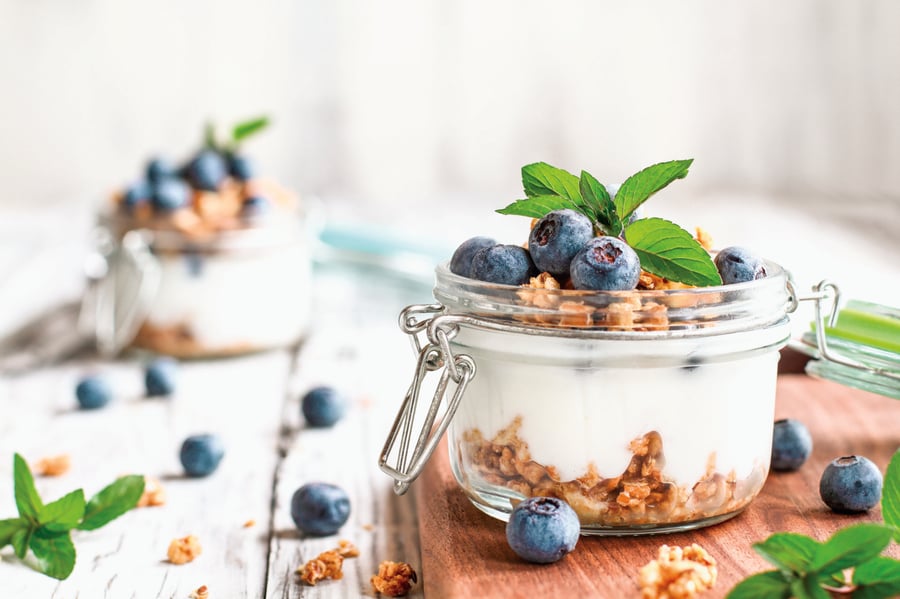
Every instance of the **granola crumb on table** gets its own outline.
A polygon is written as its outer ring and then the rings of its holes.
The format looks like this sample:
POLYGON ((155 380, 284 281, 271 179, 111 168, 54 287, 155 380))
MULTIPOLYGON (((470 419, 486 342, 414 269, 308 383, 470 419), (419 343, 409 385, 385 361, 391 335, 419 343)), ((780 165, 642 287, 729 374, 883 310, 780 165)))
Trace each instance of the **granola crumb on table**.
POLYGON ((345 558, 351 558, 359 556, 359 550, 350 541, 340 540, 337 548, 323 552, 298 568, 296 572, 299 576, 301 581, 311 586, 315 586, 320 581, 326 579, 340 580, 343 576, 342 567, 345 558))
POLYGON ((208 599, 209 595, 208 588, 206 585, 203 585, 190 593, 190 599, 208 599))
POLYGON ((193 535, 189 535, 184 537, 173 539, 170 544, 167 552, 168 560, 172 563, 178 565, 184 564, 192 561, 202 552, 202 548, 197 537, 193 535))
POLYGON ((641 568, 639 575, 639 581, 642 599, 691 599, 712 588, 716 582, 717 574, 716 560, 697 544, 684 547, 670 547, 664 544, 659 548, 658 557, 641 568))
POLYGON ((70 469, 71 465, 70 456, 67 454, 61 454, 61 455, 43 458, 37 461, 33 467, 33 471, 37 474, 43 476, 59 476, 65 474, 70 469))
POLYGON ((159 480, 152 477, 145 477, 145 486, 144 491, 136 506, 139 507, 151 507, 164 505, 166 501, 166 494, 164 489, 159 480))
POLYGON ((417 576, 415 571, 408 563, 388 561, 384 561, 379 564, 379 569, 377 574, 371 577, 370 581, 375 591, 380 594, 392 597, 397 597, 406 595, 411 590, 412 584, 417 582, 417 576))
POLYGON ((255 519, 249 519, 243 523, 243 528, 249 528, 254 527, 256 523, 255 519))

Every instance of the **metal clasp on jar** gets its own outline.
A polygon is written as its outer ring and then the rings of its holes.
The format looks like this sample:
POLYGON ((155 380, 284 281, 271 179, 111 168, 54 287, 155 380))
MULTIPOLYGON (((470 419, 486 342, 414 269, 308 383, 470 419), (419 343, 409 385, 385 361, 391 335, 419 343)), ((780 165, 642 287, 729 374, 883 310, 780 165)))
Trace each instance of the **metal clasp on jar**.
POLYGON ((453 354, 449 343, 459 330, 457 317, 444 313, 444 307, 439 304, 409 306, 400 313, 400 328, 410 336, 417 358, 413 379, 390 431, 379 459, 380 468, 395 480, 394 491, 398 494, 403 494, 408 490, 410 483, 418 477, 453 418, 468 384, 475 375, 476 369, 474 360, 466 354, 453 354), (441 371, 432 400, 418 428, 415 423, 422 384, 427 373, 441 371), (456 386, 441 415, 441 408, 451 382, 456 386), (410 443, 417 430, 415 445, 410 452, 410 443), (394 466, 387 463, 395 455, 394 466), (424 344, 419 339, 423 333, 426 339, 424 344), (399 439, 399 447, 393 451, 399 439))

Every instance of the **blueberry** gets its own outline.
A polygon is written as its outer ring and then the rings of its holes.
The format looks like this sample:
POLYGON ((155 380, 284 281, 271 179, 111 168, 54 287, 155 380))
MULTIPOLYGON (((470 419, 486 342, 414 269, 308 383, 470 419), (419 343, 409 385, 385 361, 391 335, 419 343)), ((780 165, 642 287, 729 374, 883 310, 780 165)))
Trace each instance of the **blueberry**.
POLYGON ((145 372, 145 382, 146 392, 148 396, 167 396, 173 394, 175 389, 177 374, 177 362, 171 358, 157 358, 147 365, 145 372))
POLYGON ((592 239, 573 259, 570 268, 571 281, 576 289, 599 290, 630 290, 637 286, 641 270, 639 258, 632 248, 619 238, 603 236, 592 239))
POLYGON ((313 482, 301 486, 293 495, 291 501, 291 516, 297 528, 306 534, 320 536, 334 534, 346 523, 350 514, 350 499, 342 488, 332 484, 319 482, 313 482))
POLYGON ((256 170, 255 165, 252 160, 245 156, 241 155, 230 155, 228 161, 228 171, 231 176, 240 181, 246 181, 251 179, 256 176, 256 170))
POLYGON ((123 206, 128 209, 132 209, 141 204, 150 200, 153 195, 153 188, 147 181, 142 180, 129 185, 125 190, 122 202, 123 206))
POLYGON ((527 283, 532 276, 536 276, 538 273, 528 251, 519 246, 498 244, 487 248, 480 249, 473 255, 470 273, 472 278, 488 282, 512 285, 519 285, 527 283))
POLYGON ((821 498, 833 511, 841 513, 853 513, 866 511, 876 506, 880 502, 883 485, 883 477, 877 466, 865 457, 859 456, 848 456, 835 459, 825 469, 820 480, 819 490, 821 498))
POLYGON ((219 465, 225 453, 224 445, 221 439, 215 434, 200 434, 190 436, 183 441, 180 451, 180 460, 186 474, 192 477, 204 477, 213 473, 219 465))
POLYGON ((537 268, 541 271, 545 271, 557 277, 568 274, 572 259, 594 236, 593 225, 589 218, 573 210, 565 209, 550 212, 539 220, 532 229, 529 236, 529 252, 537 268))
POLYGON ((301 405, 302 413, 307 423, 312 427, 331 427, 342 418, 348 403, 345 396, 332 387, 326 386, 319 386, 310 390, 302 396, 301 405))
POLYGON ((165 179, 174 178, 178 175, 176 166, 167 159, 160 157, 155 157, 147 163, 146 172, 146 178, 152 183, 158 183, 165 179))
POLYGON ((225 161, 221 154, 211 149, 204 149, 195 156, 188 166, 188 178, 192 186, 198 189, 210 191, 216 191, 226 176, 227 170, 225 161))
POLYGON ((793 419, 781 419, 774 422, 772 451, 771 458, 771 468, 776 471, 793 471, 799 469, 808 458, 812 450, 812 438, 806 426, 800 421, 793 419))
POLYGON ((745 282, 765 278, 767 274, 764 261, 743 247, 733 246, 722 250, 715 256, 715 264, 722 278, 724 284, 731 284, 745 282))
POLYGON ((109 386, 105 380, 97 376, 87 376, 79 381, 75 390, 76 397, 80 407, 83 409, 95 409, 100 408, 108 404, 112 396, 112 392, 109 386))
POLYGON ((180 179, 171 178, 162 180, 153 185, 153 203, 154 209, 165 212, 173 211, 188 205, 190 201, 191 193, 189 186, 180 179))
POLYGON ((258 216, 264 214, 270 210, 271 206, 271 202, 264 196, 255 195, 246 198, 243 202, 242 207, 242 213, 246 216, 258 216))
POLYGON ((580 529, 578 517, 572 508, 565 501, 552 497, 532 497, 521 502, 514 508, 506 527, 506 534, 509 545, 518 555, 529 562, 542 563, 556 562, 574 549, 578 540, 580 529))
POLYGON ((465 241, 455 250, 450 262, 450 271, 462 277, 472 278, 471 271, 472 260, 476 252, 482 249, 491 247, 498 244, 495 240, 491 238, 482 236, 476 236, 465 241))

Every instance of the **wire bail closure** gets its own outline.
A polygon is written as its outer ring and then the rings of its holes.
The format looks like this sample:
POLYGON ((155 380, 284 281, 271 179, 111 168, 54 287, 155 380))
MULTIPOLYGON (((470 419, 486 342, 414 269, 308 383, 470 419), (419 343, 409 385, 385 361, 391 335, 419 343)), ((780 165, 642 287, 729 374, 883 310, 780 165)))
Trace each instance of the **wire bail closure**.
POLYGON ((409 306, 400 313, 400 328, 409 335, 417 358, 413 379, 390 431, 379 459, 379 468, 395 480, 393 488, 396 494, 401 495, 407 491, 410 485, 420 474, 454 416, 466 388, 476 372, 475 362, 469 355, 463 354, 454 355, 450 347, 450 341, 459 330, 454 318, 444 313, 444 307, 440 304, 409 306), (427 373, 440 370, 440 375, 432 400, 417 431, 415 445, 410 452, 410 444, 416 429, 415 422, 422 385, 427 373), (451 381, 455 387, 439 420, 438 415, 447 395, 451 381), (399 444, 394 467, 388 463, 399 438, 399 444), (419 337, 424 332, 428 343, 423 345, 419 337))

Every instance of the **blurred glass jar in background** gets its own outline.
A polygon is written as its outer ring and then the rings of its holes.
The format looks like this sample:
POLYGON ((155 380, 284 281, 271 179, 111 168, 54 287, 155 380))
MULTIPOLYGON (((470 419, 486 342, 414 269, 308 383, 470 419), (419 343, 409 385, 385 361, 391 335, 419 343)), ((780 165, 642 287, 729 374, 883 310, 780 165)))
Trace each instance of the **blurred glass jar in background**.
POLYGON ((179 179, 158 197, 159 187, 134 191, 135 185, 117 194, 112 205, 98 216, 96 269, 88 274, 92 281, 84 301, 83 316, 90 319, 100 352, 110 356, 129 346, 182 358, 193 358, 235 355, 293 344, 303 337, 309 325, 311 297, 311 255, 305 211, 295 195, 273 182, 261 180, 243 181, 227 177, 213 190, 198 189, 179 179))

